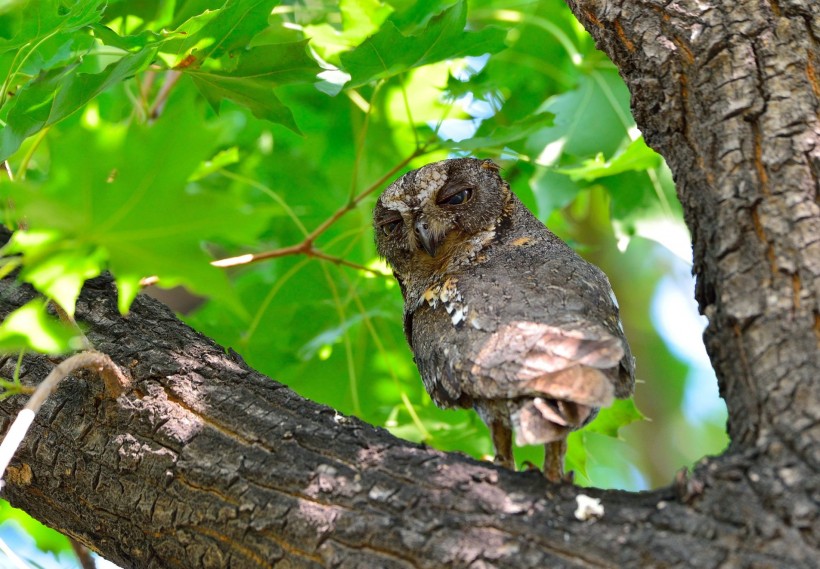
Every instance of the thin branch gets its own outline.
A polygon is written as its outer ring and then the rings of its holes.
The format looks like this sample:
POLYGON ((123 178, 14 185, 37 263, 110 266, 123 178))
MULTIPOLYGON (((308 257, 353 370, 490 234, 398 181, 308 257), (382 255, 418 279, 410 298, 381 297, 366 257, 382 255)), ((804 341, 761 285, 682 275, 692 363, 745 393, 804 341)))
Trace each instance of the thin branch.
POLYGON ((345 266, 367 272, 380 277, 387 277, 391 275, 385 275, 384 273, 372 268, 352 262, 340 257, 337 257, 326 254, 319 250, 314 249, 307 255, 328 261, 335 264, 345 266))
POLYGON ((385 276, 383 273, 370 267, 352 262, 340 257, 333 256, 315 248, 311 248, 304 242, 298 245, 256 254, 246 254, 214 261, 210 265, 221 268, 240 266, 263 260, 298 254, 303 254, 307 256, 328 261, 335 264, 349 267, 355 269, 365 271, 378 276, 385 276))
POLYGON ((13 455, 21 443, 33 421, 36 414, 48 397, 55 391, 58 384, 66 377, 80 369, 90 369, 98 373, 103 379, 106 393, 113 398, 118 397, 129 386, 129 381, 122 373, 116 364, 106 354, 88 351, 71 356, 56 366, 36 389, 9 429, 0 446, 0 484, 13 455))
MULTIPOLYGON (((353 199, 355 195, 355 189, 358 182, 358 178, 359 170, 370 122, 371 112, 383 81, 379 81, 373 91, 365 113, 361 131, 357 140, 356 149, 350 188, 349 199, 353 199)), ((416 148, 419 147, 417 139, 416 141, 416 148)))
POLYGON ((165 80, 160 89, 148 113, 148 120, 156 120, 161 114, 173 88, 177 83, 181 77, 182 73, 180 71, 170 70, 167 74, 165 80))
POLYGON ((408 122, 413 133, 415 143, 416 147, 419 147, 419 135, 414 122, 411 110, 411 106, 409 100, 406 88, 406 81, 402 80, 400 83, 400 89, 405 107, 405 111, 406 113, 408 122))
POLYGON ((312 244, 314 240, 344 215, 355 208, 363 199, 384 185, 384 183, 418 156, 423 155, 426 151, 427 145, 419 147, 412 153, 380 178, 370 186, 354 197, 345 205, 341 207, 307 236, 305 240, 308 244, 312 244))
POLYGON ((96 569, 95 561, 91 554, 90 550, 85 546, 76 540, 69 538, 69 541, 73 550, 82 569, 96 569))
POLYGON ((313 246, 315 240, 344 215, 357 207, 359 203, 372 193, 383 186, 385 182, 417 157, 427 152, 427 144, 418 148, 363 191, 354 196, 312 231, 298 244, 261 253, 247 254, 217 260, 212 262, 212 266, 224 268, 244 265, 264 260, 300 254, 325 260, 338 264, 365 271, 382 276, 382 272, 325 253, 313 246))
POLYGON ((65 324, 73 328, 81 339, 82 343, 82 349, 87 350, 93 350, 93 346, 83 331, 77 323, 74 317, 66 312, 60 304, 50 299, 49 304, 54 310, 59 319, 65 324))

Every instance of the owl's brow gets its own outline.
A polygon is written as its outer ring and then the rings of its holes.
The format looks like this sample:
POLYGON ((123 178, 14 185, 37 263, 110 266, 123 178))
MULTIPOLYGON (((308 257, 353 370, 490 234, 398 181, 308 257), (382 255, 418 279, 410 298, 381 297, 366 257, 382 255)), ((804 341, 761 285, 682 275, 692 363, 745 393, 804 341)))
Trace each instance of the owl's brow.
POLYGON ((386 208, 383 207, 381 211, 377 213, 375 221, 376 225, 381 225, 402 219, 401 213, 395 210, 386 208))

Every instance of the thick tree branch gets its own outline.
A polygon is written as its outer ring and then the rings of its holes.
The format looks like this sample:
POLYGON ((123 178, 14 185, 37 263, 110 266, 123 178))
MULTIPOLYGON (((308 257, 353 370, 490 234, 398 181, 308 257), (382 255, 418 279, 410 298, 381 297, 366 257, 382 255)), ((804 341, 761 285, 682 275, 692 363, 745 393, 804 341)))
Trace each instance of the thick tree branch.
POLYGON ((820 173, 820 82, 818 78, 820 18, 811 2, 704 2, 699 0, 634 2, 568 0, 569 5, 621 71, 632 93, 633 113, 649 144, 659 151, 671 166, 694 244, 694 270, 698 278, 696 296, 710 323, 704 337, 730 412, 729 429, 733 444, 766 448, 775 438, 799 450, 815 470, 820 466, 817 425, 820 414, 817 386, 820 328, 820 210, 817 202, 820 173), (791 400, 795 391, 803 394, 798 401, 791 400))
MULTIPOLYGON (((739 566, 754 560, 774 566, 809 567, 813 552, 800 533, 809 512, 785 518, 767 502, 774 486, 783 490, 778 465, 749 453, 727 456, 702 466, 695 479, 649 493, 582 491, 602 500, 606 512, 596 523, 575 519, 577 487, 549 485, 538 472, 515 473, 456 454, 446 454, 396 439, 384 431, 311 402, 246 367, 240 359, 184 325, 155 300, 139 296, 128 318, 118 316, 114 286, 102 277, 87 284, 76 311, 92 343, 132 375, 133 390, 115 401, 105 396, 102 382, 90 372, 64 383, 44 405, 9 471, 6 498, 35 516, 125 567, 261 567, 279 560, 292 567, 628 567, 671 566, 716 567, 728 559, 739 566)), ((2 280, 0 316, 31 298, 27 287, 2 280)), ((29 356, 24 359, 22 381, 37 381, 56 365, 46 358, 29 356)), ((3 429, 25 401, 17 397, 0 404, 3 429)), ((9 373, 15 363, 9 358, 0 373, 9 373)))

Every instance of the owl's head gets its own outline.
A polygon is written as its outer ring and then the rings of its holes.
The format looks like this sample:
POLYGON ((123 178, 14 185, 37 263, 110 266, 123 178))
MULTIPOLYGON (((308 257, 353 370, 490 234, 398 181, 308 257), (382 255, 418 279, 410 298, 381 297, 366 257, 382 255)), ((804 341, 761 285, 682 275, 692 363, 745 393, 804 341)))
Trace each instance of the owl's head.
POLYGON ((392 267, 398 275, 407 275, 410 271, 433 272, 447 266, 453 258, 476 244, 476 240, 493 231, 510 201, 511 193, 508 186, 498 174, 498 167, 490 160, 459 158, 433 163, 408 173, 391 184, 382 194, 376 204, 374 214, 374 227, 378 252, 392 267))

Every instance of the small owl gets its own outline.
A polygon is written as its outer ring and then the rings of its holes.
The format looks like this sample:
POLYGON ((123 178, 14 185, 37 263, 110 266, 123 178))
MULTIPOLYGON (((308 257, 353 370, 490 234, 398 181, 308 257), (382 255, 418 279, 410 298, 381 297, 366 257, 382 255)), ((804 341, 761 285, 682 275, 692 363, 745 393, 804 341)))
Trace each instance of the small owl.
POLYGON ((495 448, 496 462, 513 469, 512 431, 519 445, 545 443, 545 474, 552 481, 562 480, 567 434, 591 421, 601 407, 610 405, 614 398, 630 397, 634 386, 634 362, 619 319, 618 307, 606 275, 583 259, 549 230, 513 194, 493 161, 464 158, 433 163, 408 173, 390 185, 379 198, 373 215, 378 252, 391 265, 404 297, 404 330, 427 392, 438 406, 474 408, 489 428, 495 448))

